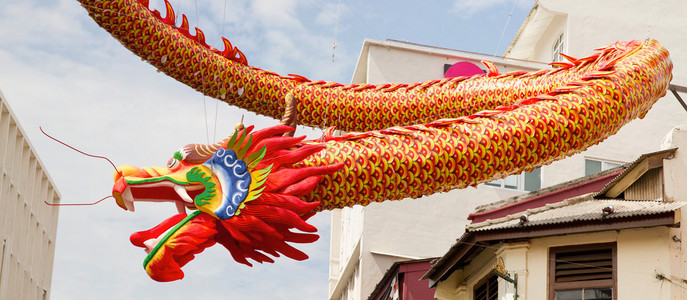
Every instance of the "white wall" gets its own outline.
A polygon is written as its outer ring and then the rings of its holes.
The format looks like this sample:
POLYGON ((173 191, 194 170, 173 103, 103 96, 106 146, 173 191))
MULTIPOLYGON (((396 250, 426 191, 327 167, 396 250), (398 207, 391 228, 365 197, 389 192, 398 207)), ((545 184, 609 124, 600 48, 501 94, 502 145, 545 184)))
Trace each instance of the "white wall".
MULTIPOLYGON (((358 276, 362 277, 359 294, 346 299, 363 299, 367 297, 391 263, 404 257, 442 256, 463 232, 467 215, 478 205, 492 202, 512 196, 518 192, 488 187, 476 189, 470 188, 445 194, 431 200, 413 200, 370 205, 360 211, 364 224, 361 234, 361 247, 358 276), (390 255, 375 254, 371 253, 385 253, 390 255)), ((684 25, 684 15, 676 12, 687 12, 687 1, 681 0, 663 1, 616 0, 606 1, 591 1, 539 0, 540 9, 548 10, 548 26, 541 33, 541 37, 533 51, 526 56, 517 58, 547 63, 551 61, 553 44, 560 33, 564 33, 566 54, 581 57, 591 54, 593 49, 620 40, 643 39, 650 37, 658 40, 670 50, 675 67, 673 83, 687 87, 687 74, 683 71, 687 66, 687 29, 684 25)), ((626 162, 634 161, 641 154, 658 150, 664 134, 673 127, 687 121, 687 113, 669 93, 654 106, 644 119, 630 122, 614 136, 582 153, 544 167, 542 171, 542 188, 584 176, 584 159, 589 158, 626 162)), ((365 74, 354 74, 354 83, 412 82, 442 78, 444 63, 454 63, 461 60, 443 55, 442 50, 423 48, 400 50, 381 44, 370 48, 368 54, 363 51, 357 72, 363 67, 365 74)), ((353 239, 340 244, 344 249, 354 247, 353 239)), ((339 270, 349 258, 337 257, 339 270)), ((343 234, 332 230, 332 240, 343 234)), ((545 64, 536 64, 538 69, 545 68, 545 64)), ((332 278, 331 282, 335 285, 339 278, 332 278)), ((501 66, 502 73, 510 70, 501 66)), ((340 227, 347 235, 347 230, 340 227)))
MULTIPOLYGON (((334 212, 332 219, 331 247, 339 247, 330 251, 330 297, 337 299, 367 299, 387 270, 397 261, 441 256, 463 234, 468 215, 476 206, 508 198, 523 193, 519 191, 480 186, 420 198, 373 203, 365 207, 358 206, 334 212), (359 253, 352 251, 360 244, 359 258, 350 256, 359 253)), ((368 48, 363 50, 359 63, 359 68, 364 68, 364 75, 358 69, 353 81, 365 79, 365 83, 410 83, 443 78, 444 64, 452 64, 462 61, 469 61, 485 69, 479 61, 484 58, 474 54, 415 46, 373 41, 367 40, 368 48)), ((494 59, 495 64, 501 73, 517 70, 537 70, 548 66, 544 64, 494 59)))
MULTIPOLYGON (((687 29, 684 25, 684 15, 675 12, 687 11, 687 1, 680 0, 666 1, 632 1, 620 0, 598 1, 587 0, 577 1, 553 0, 538 0, 539 8, 555 15, 537 44, 536 48, 529 57, 515 57, 547 62, 551 61, 551 53, 554 41, 560 33, 564 33, 566 53, 574 57, 582 57, 592 54, 594 49, 619 41, 650 38, 659 40, 670 52, 674 66, 672 83, 687 87, 687 46, 684 40, 687 35, 687 29)), ((634 161, 640 154, 658 150, 663 136, 673 127, 687 121, 687 113, 669 91, 667 96, 659 100, 643 119, 634 120, 625 126, 615 135, 598 145, 591 147, 586 151, 543 168, 543 186, 548 186, 579 177, 584 176, 584 158, 593 158, 624 162, 634 161)), ((513 53, 521 53, 514 49, 513 53)))
POLYGON ((29 142, 25 137, 24 132, 0 92, 0 299, 48 299, 50 295, 58 215, 58 208, 45 205, 44 200, 50 203, 59 202, 60 197, 29 142))
POLYGON ((687 119, 684 124, 675 127, 666 137, 667 140, 663 147, 672 148, 677 147, 675 158, 668 160, 664 162, 664 174, 665 196, 668 201, 682 201, 687 202, 687 186, 686 182, 687 176, 687 119))

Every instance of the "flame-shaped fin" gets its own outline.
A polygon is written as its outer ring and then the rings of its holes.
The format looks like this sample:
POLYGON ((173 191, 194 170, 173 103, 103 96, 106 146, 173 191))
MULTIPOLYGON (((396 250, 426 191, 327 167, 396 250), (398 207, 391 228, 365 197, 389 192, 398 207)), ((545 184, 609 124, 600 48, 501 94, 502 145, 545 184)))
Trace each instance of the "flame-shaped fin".
POLYGON ((342 163, 325 166, 305 167, 294 169, 284 168, 272 174, 273 178, 266 185, 266 191, 272 191, 279 190, 311 176, 329 174, 338 170, 343 167, 342 163))
POLYGON ((481 61, 487 68, 488 69, 487 74, 488 77, 494 77, 500 75, 500 74, 497 68, 492 62, 488 61, 481 61))
POLYGON ((165 3, 166 15, 164 19, 162 19, 162 22, 171 26, 175 26, 176 19, 175 12, 172 6, 168 1, 169 0, 165 0, 165 3))
POLYGON ((296 197, 301 197, 307 195, 321 180, 322 176, 311 176, 291 185, 283 190, 282 193, 296 197))
POLYGON ((307 223, 300 218, 300 216, 293 212, 285 209, 268 205, 262 205, 252 204, 244 209, 244 213, 263 216, 262 217, 263 222, 282 224, 289 227, 292 227, 305 232, 316 232, 317 230, 315 227, 307 223))
POLYGON ((269 203, 272 205, 293 211, 300 215, 307 213, 311 211, 320 204, 316 202, 305 202, 295 196, 290 195, 286 195, 274 194, 269 193, 262 196, 262 198, 255 201, 251 204, 259 204, 263 202, 269 203))

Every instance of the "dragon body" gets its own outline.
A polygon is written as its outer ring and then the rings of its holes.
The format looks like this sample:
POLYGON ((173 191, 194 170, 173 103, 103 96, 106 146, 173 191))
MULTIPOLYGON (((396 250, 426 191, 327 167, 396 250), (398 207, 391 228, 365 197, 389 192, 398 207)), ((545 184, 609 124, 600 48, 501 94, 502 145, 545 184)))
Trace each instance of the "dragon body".
POLYGON ((310 141, 282 135, 293 130, 285 125, 254 131, 250 128, 238 130, 230 137, 214 145, 187 145, 175 153, 166 168, 119 167, 115 177, 114 196, 121 207, 133 211, 135 201, 170 201, 176 203, 180 213, 152 229, 132 235, 132 244, 146 248, 150 253, 144 264, 149 275, 156 280, 167 281, 184 277, 180 268, 207 247, 219 242, 228 249, 235 260, 250 265, 247 259, 268 263, 280 253, 297 260, 308 257, 286 243, 313 242, 317 238, 310 233, 316 229, 306 223, 308 217, 318 211, 382 201, 417 197, 477 184, 535 168, 584 150, 618 131, 627 122, 645 115, 656 100, 664 95, 671 79, 672 64, 667 51, 656 41, 619 42, 597 50, 594 55, 557 64, 558 68, 533 72, 515 72, 500 74, 492 66, 487 74, 409 84, 363 85, 359 86, 309 80, 295 75, 283 76, 247 65, 245 56, 225 39, 226 50, 220 51, 205 44, 202 31, 191 36, 185 16, 180 26, 176 27, 173 11, 168 3, 166 15, 150 10, 145 0, 80 1, 94 20, 132 51, 165 73, 204 93, 248 110, 274 117, 282 115, 287 95, 292 95, 297 102, 298 120, 301 124, 322 125, 327 114, 331 124, 347 131, 364 131, 337 137, 327 135, 322 140, 310 141), (408 124, 413 120, 426 120, 420 124, 408 124), (187 215, 186 208, 197 211, 187 215))
POLYGON ((284 76, 249 65, 244 54, 223 37, 224 51, 207 45, 204 33, 196 27, 194 35, 186 17, 182 15, 181 25, 176 26, 175 11, 167 1, 165 17, 160 11, 148 9, 148 0, 79 0, 94 20, 131 51, 167 75, 207 95, 244 109, 275 118, 281 117, 285 107, 285 96, 291 93, 297 102, 299 124, 321 127, 331 126, 344 131, 366 131, 383 129, 394 126, 430 122, 440 118, 456 118, 546 93, 584 75, 573 70, 566 72, 543 72, 537 76, 517 77, 524 72, 500 75, 493 66, 489 66, 489 76, 478 81, 468 80, 464 77, 429 81, 410 84, 347 85, 319 80, 311 81, 304 77, 292 74, 284 76))

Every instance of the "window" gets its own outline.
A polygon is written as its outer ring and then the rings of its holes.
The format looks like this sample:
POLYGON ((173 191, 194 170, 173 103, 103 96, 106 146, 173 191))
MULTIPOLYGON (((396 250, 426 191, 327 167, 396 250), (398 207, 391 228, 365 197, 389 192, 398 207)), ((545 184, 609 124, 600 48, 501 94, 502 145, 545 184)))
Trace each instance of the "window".
POLYGON ((591 175, 606 170, 622 165, 622 163, 596 159, 585 159, 585 176, 591 175))
POLYGON ((549 258, 549 300, 617 300, 616 285, 616 243, 606 243, 604 244, 578 245, 574 246, 551 248, 549 258))
POLYGON ((497 275, 491 274, 489 275, 476 284, 473 290, 473 300, 498 300, 498 279, 497 275))
POLYGON ((565 59, 560 55, 560 53, 564 53, 565 49, 565 42, 563 38, 563 33, 561 33, 554 43, 553 45, 552 56, 552 62, 561 62, 565 59))
POLYGON ((523 191, 533 191, 537 190, 541 188, 541 168, 537 168, 529 172, 524 172, 520 174, 512 175, 502 179, 498 179, 491 182, 484 183, 489 186, 498 187, 523 191))

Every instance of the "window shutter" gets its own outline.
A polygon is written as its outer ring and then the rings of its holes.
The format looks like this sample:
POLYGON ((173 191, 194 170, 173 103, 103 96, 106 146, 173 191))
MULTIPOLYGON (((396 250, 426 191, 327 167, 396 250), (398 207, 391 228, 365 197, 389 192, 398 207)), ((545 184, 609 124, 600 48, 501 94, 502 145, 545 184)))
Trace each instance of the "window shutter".
POLYGON ((474 300, 498 300, 498 277, 495 275, 491 275, 489 278, 476 288, 474 290, 474 300))
POLYGON ((613 256, 612 249, 598 249, 596 250, 591 250, 561 253, 556 253, 555 270, 555 283, 579 281, 613 279, 613 256))

